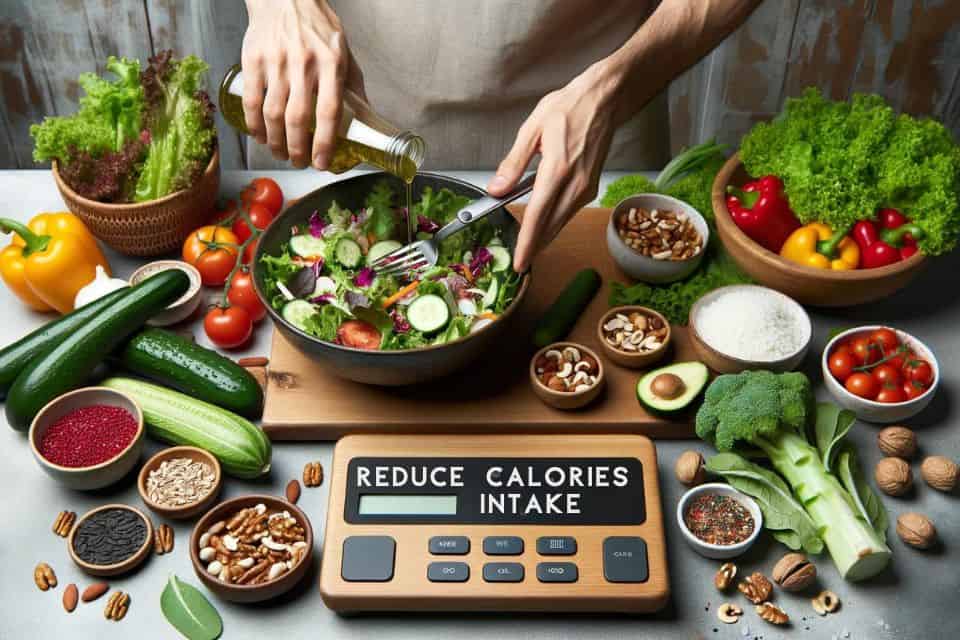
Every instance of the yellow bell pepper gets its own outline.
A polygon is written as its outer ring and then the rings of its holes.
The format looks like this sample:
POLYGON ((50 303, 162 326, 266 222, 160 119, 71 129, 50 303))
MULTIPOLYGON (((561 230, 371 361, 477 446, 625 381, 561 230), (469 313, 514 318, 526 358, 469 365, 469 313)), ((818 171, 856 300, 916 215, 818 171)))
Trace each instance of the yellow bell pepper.
POLYGON ((68 212, 56 213, 42 213, 36 216, 26 225, 10 219, 0 218, 0 231, 15 234, 11 243, 0 254, 0 275, 9 288, 27 305, 38 311, 56 310, 63 314, 73 311, 76 292, 95 278, 97 264, 110 274, 109 264, 94 238, 80 219, 68 212))
POLYGON ((783 245, 780 251, 782 257, 802 265, 816 268, 836 270, 852 270, 858 267, 860 259, 860 250, 855 241, 847 236, 846 229, 834 232, 826 224, 815 222, 799 228, 792 232, 783 245))

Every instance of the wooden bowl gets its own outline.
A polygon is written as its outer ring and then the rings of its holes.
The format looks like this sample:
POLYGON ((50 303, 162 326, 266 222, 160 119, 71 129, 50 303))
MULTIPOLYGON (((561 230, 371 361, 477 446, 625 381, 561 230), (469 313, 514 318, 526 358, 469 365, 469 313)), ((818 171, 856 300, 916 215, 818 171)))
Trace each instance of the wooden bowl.
POLYGON ((570 342, 556 342, 541 349, 531 358, 529 370, 530 380, 535 394, 545 403, 555 408, 565 410, 577 409, 585 406, 597 398, 606 383, 603 363, 599 356, 592 350, 581 344, 570 342), (540 381, 536 373, 536 363, 538 359, 552 349, 562 350, 567 347, 573 347, 590 356, 597 362, 598 370, 596 383, 588 389, 577 392, 563 392, 550 389, 540 381))
POLYGON ((718 172, 713 185, 712 196, 717 232, 722 244, 740 268, 759 283, 782 292, 804 304, 832 307, 852 306, 867 303, 886 297, 905 286, 920 272, 928 261, 919 253, 905 260, 884 267, 843 271, 813 268, 789 261, 766 249, 747 236, 733 221, 726 206, 726 189, 728 185, 740 186, 750 179, 735 153, 718 172))
POLYGON ((145 433, 143 415, 138 405, 124 393, 104 387, 88 387, 69 392, 56 398, 43 407, 32 421, 28 436, 32 453, 40 466, 52 479, 74 490, 91 490, 105 487, 122 479, 139 461, 143 446, 145 433), (137 432, 126 448, 112 458, 96 465, 81 467, 69 467, 53 463, 40 453, 39 444, 48 428, 63 416, 75 410, 94 405, 106 405, 120 407, 130 412, 138 424, 137 432))
POLYGON ((293 588, 306 574, 312 561, 314 540, 312 527, 305 513, 293 504, 283 499, 268 495, 248 495, 224 501, 209 511, 197 522, 190 539, 190 556, 195 572, 200 580, 214 593, 225 600, 242 603, 260 602, 277 597, 293 588), (262 502, 270 513, 288 511, 301 525, 305 531, 306 550, 300 562, 289 571, 272 581, 256 585, 243 585, 223 582, 208 573, 199 558, 199 538, 213 524, 244 508, 254 506, 262 502))
POLYGON ((61 177, 56 160, 52 164, 53 178, 68 209, 82 219, 96 237, 120 253, 135 256, 155 256, 178 250, 191 231, 206 223, 206 218, 213 209, 219 189, 220 172, 219 151, 215 148, 206 169, 198 181, 190 188, 173 193, 156 200, 139 203, 105 203, 88 199, 76 193, 61 177))
POLYGON ((636 305, 627 305, 613 308, 603 315, 597 325, 597 338, 606 356, 616 364, 629 368, 649 368, 664 357, 669 349, 672 338, 672 331, 669 321, 661 314, 653 309, 636 305), (666 328, 667 334, 661 345, 653 351, 644 353, 624 351, 616 348, 608 343, 604 336, 604 325, 618 313, 628 315, 633 312, 637 312, 647 316, 658 318, 666 328))
POLYGON ((130 285, 136 285, 149 277, 166 270, 178 269, 186 273, 190 281, 189 289, 178 299, 147 321, 148 325, 161 327, 176 324, 188 318, 196 311, 202 299, 202 282, 201 275, 198 269, 189 263, 179 260, 158 260, 144 265, 133 272, 129 279, 130 285))
POLYGON ((152 522, 148 516, 138 509, 124 504, 108 504, 89 511, 77 521, 68 538, 68 552, 72 560, 86 573, 96 576, 113 576, 129 572, 136 568, 145 561, 152 551, 154 543, 154 534, 152 522), (89 563, 81 559, 74 549, 74 542, 75 536, 82 523, 94 514, 107 509, 122 509, 134 512, 146 522, 146 535, 144 543, 134 554, 122 562, 109 565, 98 565, 89 563))
POLYGON ((216 499, 222 487, 221 465, 215 456, 204 450, 193 446, 176 446, 162 450, 150 458, 142 467, 138 477, 137 487, 143 502, 154 512, 161 516, 172 519, 186 519, 194 516, 208 509, 216 499), (213 488, 196 502, 176 507, 164 506, 150 499, 147 490, 147 481, 151 472, 159 467, 163 462, 175 458, 188 458, 194 461, 206 463, 212 467, 215 476, 213 488))
POLYGON ((812 337, 812 324, 804 309, 794 300, 787 298, 796 308, 805 320, 807 329, 805 342, 798 351, 782 359, 765 361, 745 360, 720 352, 705 342, 698 331, 696 318, 703 305, 732 290, 740 288, 757 287, 757 285, 729 285, 709 292, 694 303, 690 310, 688 318, 688 335, 698 357, 710 369, 718 373, 737 373, 747 370, 763 369, 779 373, 795 370, 802 362, 809 348, 812 337))

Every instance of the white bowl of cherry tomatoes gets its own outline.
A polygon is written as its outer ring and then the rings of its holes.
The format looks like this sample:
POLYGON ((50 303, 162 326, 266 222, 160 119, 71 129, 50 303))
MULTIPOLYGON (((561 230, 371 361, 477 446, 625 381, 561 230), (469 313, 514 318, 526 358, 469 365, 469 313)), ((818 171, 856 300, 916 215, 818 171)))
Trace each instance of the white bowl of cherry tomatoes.
POLYGON ((940 380, 939 365, 932 351, 925 344, 906 332, 880 325, 870 325, 847 330, 837 335, 827 344, 822 357, 823 377, 828 390, 840 406, 854 412, 858 418, 869 422, 888 423, 907 419, 922 411, 932 400, 940 380))

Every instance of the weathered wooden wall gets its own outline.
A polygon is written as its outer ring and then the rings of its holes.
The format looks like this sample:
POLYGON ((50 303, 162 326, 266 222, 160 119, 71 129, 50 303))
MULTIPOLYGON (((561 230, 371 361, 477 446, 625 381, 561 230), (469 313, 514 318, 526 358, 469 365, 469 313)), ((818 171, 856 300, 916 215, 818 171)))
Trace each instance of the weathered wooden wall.
MULTIPOLYGON (((748 22, 709 56, 674 82, 670 89, 672 143, 675 149, 713 136, 733 144, 753 123, 778 113, 784 99, 815 84, 837 99, 856 91, 878 92, 906 112, 938 116, 960 137, 960 0, 766 0, 748 22)), ((78 97, 77 75, 95 67, 100 72, 109 53, 144 58, 162 48, 173 48, 180 54, 195 53, 211 63, 211 78, 217 79, 238 58, 247 16, 241 0, 1 0, 0 5, 0 168, 33 167, 28 126, 48 114, 70 113, 78 97)), ((222 159, 226 169, 248 165, 244 142, 220 121, 222 159)), ((263 167, 262 153, 255 164, 263 167)))

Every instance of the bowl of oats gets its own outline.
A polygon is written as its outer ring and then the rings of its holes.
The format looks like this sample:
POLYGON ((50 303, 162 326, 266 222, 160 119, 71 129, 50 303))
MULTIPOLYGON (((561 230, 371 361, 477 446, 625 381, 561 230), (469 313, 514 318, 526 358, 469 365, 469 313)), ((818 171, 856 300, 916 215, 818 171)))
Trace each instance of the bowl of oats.
POLYGON ((138 478, 138 489, 144 503, 157 514, 172 519, 184 519, 192 517, 208 509, 217 498, 222 484, 221 466, 215 456, 202 449, 190 446, 176 446, 162 450, 153 456, 143 465, 138 478))

